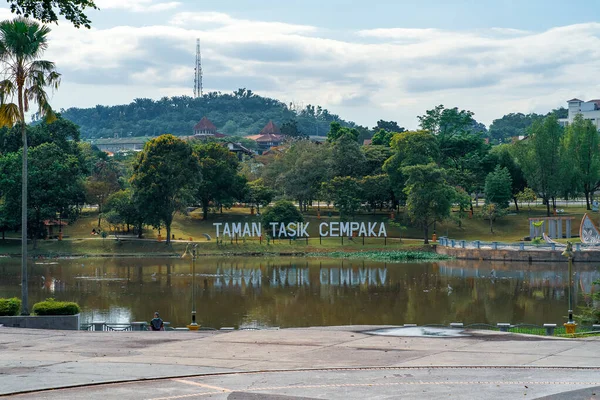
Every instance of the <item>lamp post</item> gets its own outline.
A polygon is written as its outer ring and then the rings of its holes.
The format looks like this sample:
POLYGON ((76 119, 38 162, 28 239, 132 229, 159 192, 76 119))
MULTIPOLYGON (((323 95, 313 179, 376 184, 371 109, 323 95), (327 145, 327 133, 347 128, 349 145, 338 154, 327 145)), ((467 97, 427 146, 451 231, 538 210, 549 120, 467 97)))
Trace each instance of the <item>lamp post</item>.
POLYGON ((577 324, 573 320, 572 294, 571 292, 572 286, 572 272, 573 254, 572 243, 569 241, 567 241, 567 246, 566 250, 561 254, 568 258, 568 319, 567 323, 563 324, 565 326, 565 330, 567 334, 574 334, 576 329, 577 324))
MULTIPOLYGON (((195 274, 196 254, 197 244, 193 244, 193 247, 191 252, 192 266, 192 308, 191 317, 192 323, 186 326, 190 330, 198 330, 200 326, 196 322, 196 303, 195 294, 196 290, 195 281, 195 274)), ((187 253, 187 246, 184 255, 184 257, 187 253)))

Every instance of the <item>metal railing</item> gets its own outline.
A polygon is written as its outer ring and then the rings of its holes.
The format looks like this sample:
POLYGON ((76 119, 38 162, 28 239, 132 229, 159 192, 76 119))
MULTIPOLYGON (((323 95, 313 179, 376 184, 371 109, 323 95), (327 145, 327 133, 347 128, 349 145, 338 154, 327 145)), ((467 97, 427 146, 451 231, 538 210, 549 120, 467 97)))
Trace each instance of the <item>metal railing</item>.
MULTIPOLYGON (((480 240, 472 241, 451 239, 446 237, 440 237, 438 240, 438 245, 444 247, 452 248, 473 249, 504 250, 529 250, 548 251, 563 250, 566 248, 566 244, 556 243, 543 243, 519 242, 508 243, 493 241, 489 242, 480 240)), ((596 244, 574 243, 573 250, 577 252, 589 250, 600 250, 600 244, 596 244)))

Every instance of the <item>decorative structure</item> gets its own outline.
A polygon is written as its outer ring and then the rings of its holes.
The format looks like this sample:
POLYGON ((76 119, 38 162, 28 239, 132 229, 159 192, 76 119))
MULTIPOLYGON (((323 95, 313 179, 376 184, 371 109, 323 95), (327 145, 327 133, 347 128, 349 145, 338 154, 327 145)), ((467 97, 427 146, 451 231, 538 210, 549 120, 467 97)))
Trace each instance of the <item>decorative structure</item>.
POLYGON ((583 217, 581 222, 580 229, 580 239, 582 243, 589 244, 600 244, 600 232, 596 226, 587 213, 583 217))
POLYGON ((568 239, 572 237, 571 228, 574 217, 539 217, 537 218, 529 218, 530 230, 530 238, 544 236, 545 232, 547 232, 547 236, 551 239, 560 239, 564 237, 568 239), (563 235, 563 220, 565 223, 565 235, 563 235))
POLYGON ((194 98, 202 97, 203 93, 203 74, 202 69, 201 56, 200 39, 197 39, 196 52, 195 74, 194 85, 194 98))

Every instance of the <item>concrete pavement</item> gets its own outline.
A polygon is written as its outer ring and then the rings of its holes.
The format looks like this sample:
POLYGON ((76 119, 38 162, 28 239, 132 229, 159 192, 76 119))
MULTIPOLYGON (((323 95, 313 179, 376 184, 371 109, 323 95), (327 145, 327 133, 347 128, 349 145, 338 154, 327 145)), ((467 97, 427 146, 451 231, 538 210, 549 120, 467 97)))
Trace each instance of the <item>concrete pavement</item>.
POLYGON ((163 399, 212 397, 218 399, 291 398, 395 398, 401 394, 416 398, 446 397, 455 399, 494 398, 535 398, 573 391, 589 398, 600 383, 600 337, 570 340, 496 333, 475 332, 472 337, 440 338, 374 336, 364 332, 380 327, 351 326, 274 330, 219 332, 97 332, 49 331, 0 328, 0 395, 28 392, 14 397, 28 399, 86 398, 163 399), (44 391, 71 386, 78 388, 44 391))

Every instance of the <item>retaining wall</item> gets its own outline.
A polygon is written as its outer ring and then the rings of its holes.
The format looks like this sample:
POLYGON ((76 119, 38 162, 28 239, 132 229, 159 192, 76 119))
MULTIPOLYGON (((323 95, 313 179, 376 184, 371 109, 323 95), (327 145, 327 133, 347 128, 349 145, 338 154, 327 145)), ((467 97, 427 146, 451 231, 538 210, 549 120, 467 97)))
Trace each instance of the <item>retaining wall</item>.
MULTIPOLYGON (((458 259, 475 260, 505 261, 532 262, 565 262, 568 260, 562 254, 563 249, 554 251, 550 250, 537 251, 535 250, 520 250, 498 249, 499 250, 483 249, 455 248, 437 245, 435 250, 437 254, 447 255, 458 259)), ((600 251, 575 251, 573 258, 573 262, 600 262, 600 251)))
POLYGON ((67 316, 0 316, 0 325, 4 325, 6 327, 13 327, 35 329, 73 330, 79 330, 80 322, 80 314, 67 316))

